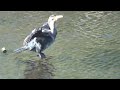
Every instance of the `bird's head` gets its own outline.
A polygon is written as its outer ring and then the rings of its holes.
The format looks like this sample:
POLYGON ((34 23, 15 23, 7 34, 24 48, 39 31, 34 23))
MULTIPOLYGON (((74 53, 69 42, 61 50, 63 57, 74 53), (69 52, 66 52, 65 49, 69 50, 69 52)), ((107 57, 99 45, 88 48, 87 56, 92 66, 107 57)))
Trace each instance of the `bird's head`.
POLYGON ((55 27, 55 25, 54 25, 57 20, 64 17, 62 16, 64 15, 51 15, 48 20, 48 24, 50 28, 52 33, 54 33, 54 31, 53 31, 55 27))
POLYGON ((51 15, 48 20, 48 23, 52 22, 56 22, 58 19, 63 18, 63 15, 51 15))

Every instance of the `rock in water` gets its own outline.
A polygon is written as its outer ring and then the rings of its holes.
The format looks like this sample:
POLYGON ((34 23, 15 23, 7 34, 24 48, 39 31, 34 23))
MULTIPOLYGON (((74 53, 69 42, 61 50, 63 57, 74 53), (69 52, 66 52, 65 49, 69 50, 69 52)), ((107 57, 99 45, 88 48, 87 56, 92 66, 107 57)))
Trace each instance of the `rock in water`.
POLYGON ((0 50, 4 53, 8 52, 7 51, 5 47, 4 47, 0 50))

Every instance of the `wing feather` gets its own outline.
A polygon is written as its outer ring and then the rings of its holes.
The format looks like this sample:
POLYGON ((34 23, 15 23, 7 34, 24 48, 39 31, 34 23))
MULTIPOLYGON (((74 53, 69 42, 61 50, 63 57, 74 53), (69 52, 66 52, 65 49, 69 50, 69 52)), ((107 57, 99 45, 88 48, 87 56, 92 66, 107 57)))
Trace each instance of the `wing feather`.
POLYGON ((48 36, 49 35, 49 31, 50 29, 48 24, 46 23, 44 24, 43 25, 43 26, 39 28, 35 28, 24 40, 23 42, 23 46, 28 44, 33 38, 38 37, 48 36))

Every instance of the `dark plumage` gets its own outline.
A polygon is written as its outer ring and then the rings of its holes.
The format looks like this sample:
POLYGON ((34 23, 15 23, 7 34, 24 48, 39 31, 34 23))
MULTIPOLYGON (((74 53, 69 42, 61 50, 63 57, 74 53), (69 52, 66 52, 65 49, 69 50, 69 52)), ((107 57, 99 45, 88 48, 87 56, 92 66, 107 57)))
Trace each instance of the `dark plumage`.
POLYGON ((55 27, 55 23, 58 19, 64 17, 61 15, 51 15, 48 20, 49 21, 44 24, 42 25, 44 26, 35 29, 29 34, 31 35, 28 35, 25 39, 23 43, 23 47, 20 48, 15 50, 16 53, 19 53, 25 50, 35 51, 35 52, 39 53, 39 57, 41 58, 45 58, 46 57, 44 53, 42 53, 45 49, 49 47, 55 40, 57 33, 57 31, 55 27))

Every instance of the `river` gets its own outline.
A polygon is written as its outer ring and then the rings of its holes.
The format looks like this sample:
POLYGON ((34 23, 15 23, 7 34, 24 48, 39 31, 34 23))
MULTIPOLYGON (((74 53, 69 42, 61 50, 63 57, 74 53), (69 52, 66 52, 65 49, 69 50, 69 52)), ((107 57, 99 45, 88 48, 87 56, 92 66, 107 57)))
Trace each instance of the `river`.
POLYGON ((0 11, 0 48, 5 47, 6 47, 7 51, 6 55, 5 53, 0 52, 0 78, 3 79, 119 79, 120 77, 120 41, 120 12, 118 11, 0 11), (33 29, 37 27, 42 26, 43 23, 47 21, 48 17, 53 14, 62 15, 65 17, 57 21, 56 25, 58 32, 58 34, 56 40, 53 45, 44 51, 47 57, 46 59, 42 60, 39 59, 34 52, 26 51, 18 54, 14 54, 13 51, 14 50, 22 46, 22 43, 24 39, 33 29))

